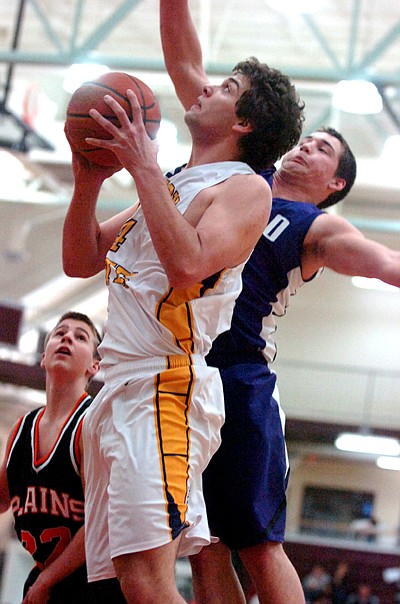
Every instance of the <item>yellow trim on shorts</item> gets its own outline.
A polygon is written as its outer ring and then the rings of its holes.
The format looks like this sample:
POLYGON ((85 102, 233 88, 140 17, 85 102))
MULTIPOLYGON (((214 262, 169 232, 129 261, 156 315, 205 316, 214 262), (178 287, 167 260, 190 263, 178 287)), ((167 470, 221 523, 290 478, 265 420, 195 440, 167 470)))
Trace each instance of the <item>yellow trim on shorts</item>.
POLYGON ((190 428, 188 418, 191 402, 195 376, 193 367, 188 364, 188 357, 183 357, 186 361, 186 365, 169 369, 160 373, 155 376, 154 416, 160 464, 167 518, 167 523, 171 533, 171 539, 177 537, 186 524, 189 473, 190 445, 190 428))

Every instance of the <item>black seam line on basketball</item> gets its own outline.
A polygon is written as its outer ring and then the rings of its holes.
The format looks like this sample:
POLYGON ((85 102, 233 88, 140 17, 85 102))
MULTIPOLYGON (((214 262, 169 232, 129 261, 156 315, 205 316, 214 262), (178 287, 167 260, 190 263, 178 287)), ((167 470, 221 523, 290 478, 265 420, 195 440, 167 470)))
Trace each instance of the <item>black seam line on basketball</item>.
POLYGON ((95 82, 88 82, 85 84, 89 85, 98 86, 96 87, 102 88, 111 92, 122 99, 127 102, 129 102, 127 98, 127 97, 120 93, 110 86, 95 82))
POLYGON ((136 80, 131 76, 128 73, 129 80, 130 78, 132 82, 140 94, 142 101, 143 105, 144 103, 144 95, 142 90, 140 86, 136 80))
MULTIPOLYGON (((96 86, 102 88, 111 92, 122 99, 129 104, 129 101, 127 97, 120 93, 110 86, 103 84, 95 82, 87 82, 84 84, 96 86)), ((145 105, 144 95, 140 87, 132 78, 132 82, 137 89, 140 95, 142 102, 140 106, 142 110, 151 109, 156 105, 156 98, 151 105, 145 105)))
MULTIPOLYGON (((68 117, 72 118, 83 119, 89 118, 93 117, 90 114, 86 113, 68 113, 68 117)), ((119 122, 118 118, 114 115, 112 115, 102 114, 102 118, 103 117, 109 121, 117 121, 119 122)))
POLYGON ((146 112, 151 110, 151 109, 155 107, 157 102, 155 98, 154 98, 153 102, 150 106, 145 105, 145 101, 144 94, 140 85, 136 80, 136 79, 128 74, 127 74, 129 79, 131 79, 132 83, 136 88, 141 97, 142 103, 140 106, 142 111, 143 111, 143 119, 145 123, 149 122, 148 118, 147 117, 146 112))

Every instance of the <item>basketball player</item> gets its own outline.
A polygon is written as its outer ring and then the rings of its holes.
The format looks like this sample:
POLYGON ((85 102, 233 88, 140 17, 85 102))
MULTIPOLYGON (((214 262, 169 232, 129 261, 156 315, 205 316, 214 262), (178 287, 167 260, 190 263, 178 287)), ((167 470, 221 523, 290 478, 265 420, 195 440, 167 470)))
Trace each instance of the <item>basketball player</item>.
MULTIPOLYGON (((283 550, 288 469, 283 427, 283 415, 275 385, 276 376, 268 367, 276 352, 273 337, 276 328, 274 317, 284 315, 290 298, 303 283, 309 281, 325 266, 344 274, 379 278, 400 287, 400 254, 368 239, 341 217, 327 214, 320 209, 338 202, 347 194, 354 182, 356 171, 354 156, 342 136, 333 129, 322 129, 304 138, 295 148, 284 156, 279 171, 265 173, 272 186, 273 200, 270 221, 243 271, 243 290, 236 303, 230 330, 217 337, 207 358, 209 364, 220 368, 224 387, 226 420, 221 433, 222 443, 203 475, 205 500, 212 534, 222 541, 205 548, 191 559, 196 600, 199 604, 228 602, 234 604, 246 601, 231 566, 231 550, 237 550, 256 587, 261 604, 299 604, 305 600, 297 574, 283 550)), ((205 79, 200 44, 189 12, 187 0, 161 0, 161 31, 165 62, 179 98, 186 109, 194 102, 205 79)))
POLYGON ((24 604, 40 603, 69 604, 90 603, 84 553, 84 499, 80 471, 81 460, 80 437, 83 418, 92 400, 86 391, 88 382, 97 372, 99 368, 97 349, 100 337, 93 323, 86 315, 75 312, 68 312, 61 317, 56 326, 47 336, 41 363, 46 372, 46 406, 32 411, 19 419, 9 437, 5 458, 0 470, 0 511, 4 512, 11 506, 14 516, 16 533, 23 546, 32 555, 35 565, 26 581, 24 589, 24 604))
POLYGON ((263 165, 267 153, 272 161, 301 134, 302 105, 288 79, 254 59, 239 64, 220 86, 205 85, 184 116, 192 137, 192 153, 186 169, 166 180, 157 164, 155 147, 146 134, 135 94, 127 90, 133 113, 132 124, 116 101, 105 95, 105 101, 118 120, 119 129, 92 109, 90 114, 112 138, 108 140, 86 139, 93 145, 112 150, 135 180, 141 206, 136 212, 131 207, 100 225, 96 218, 96 203, 101 184, 114 170, 88 164, 86 160, 73 153, 74 192, 64 227, 64 268, 68 274, 87 278, 105 267, 109 293, 108 317, 100 352, 105 384, 91 408, 84 425, 86 500, 86 550, 89 581, 96 581, 117 575, 128 603, 173 604, 184 601, 177 591, 174 576, 176 556, 194 553, 210 541, 200 477, 220 442, 219 432, 224 416, 222 387, 218 370, 207 366, 204 359, 214 338, 229 326, 235 299, 240 291, 242 268, 268 220, 270 209, 270 190, 265 180, 252 171, 263 165))

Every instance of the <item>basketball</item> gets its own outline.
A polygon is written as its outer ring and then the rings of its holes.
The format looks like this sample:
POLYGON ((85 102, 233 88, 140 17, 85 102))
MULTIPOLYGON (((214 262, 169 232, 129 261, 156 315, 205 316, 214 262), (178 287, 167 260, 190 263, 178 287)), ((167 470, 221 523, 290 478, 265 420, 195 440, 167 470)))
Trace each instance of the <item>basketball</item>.
POLYGON ((118 120, 113 112, 104 101, 104 96, 107 94, 114 98, 125 110, 131 121, 132 117, 130 104, 126 94, 127 89, 133 90, 140 104, 144 126, 150 138, 155 139, 160 125, 161 115, 159 104, 152 90, 141 80, 128 74, 120 72, 108 72, 96 79, 83 83, 73 94, 67 107, 65 126, 65 133, 72 150, 81 153, 90 161, 101 166, 120 167, 120 162, 112 151, 88 145, 85 141, 86 137, 102 139, 110 139, 111 137, 89 114, 89 110, 94 108, 107 119, 119 126, 118 120))

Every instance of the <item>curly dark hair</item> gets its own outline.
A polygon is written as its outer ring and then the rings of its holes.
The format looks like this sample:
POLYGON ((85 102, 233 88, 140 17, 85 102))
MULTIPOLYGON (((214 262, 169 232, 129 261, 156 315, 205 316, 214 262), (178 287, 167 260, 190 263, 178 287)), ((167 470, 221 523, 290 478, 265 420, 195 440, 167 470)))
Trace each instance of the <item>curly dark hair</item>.
POLYGON ((351 150, 349 145, 342 135, 332 127, 322 127, 317 129, 317 132, 324 132, 338 139, 341 144, 342 150, 335 176, 342 178, 346 181, 346 185, 342 190, 331 193, 327 198, 317 205, 319 209, 324 209, 337 203, 343 199, 349 192, 355 182, 357 169, 355 156, 351 150))
POLYGON ((243 160, 247 163, 257 172, 272 166, 281 156, 292 148, 299 140, 302 130, 304 103, 300 101, 298 94, 288 78, 279 71, 259 62, 254 56, 245 61, 239 62, 233 69, 233 74, 241 74, 248 78, 250 85, 250 89, 244 92, 236 104, 236 113, 238 117, 250 123, 253 130, 241 138, 239 144, 243 160))

